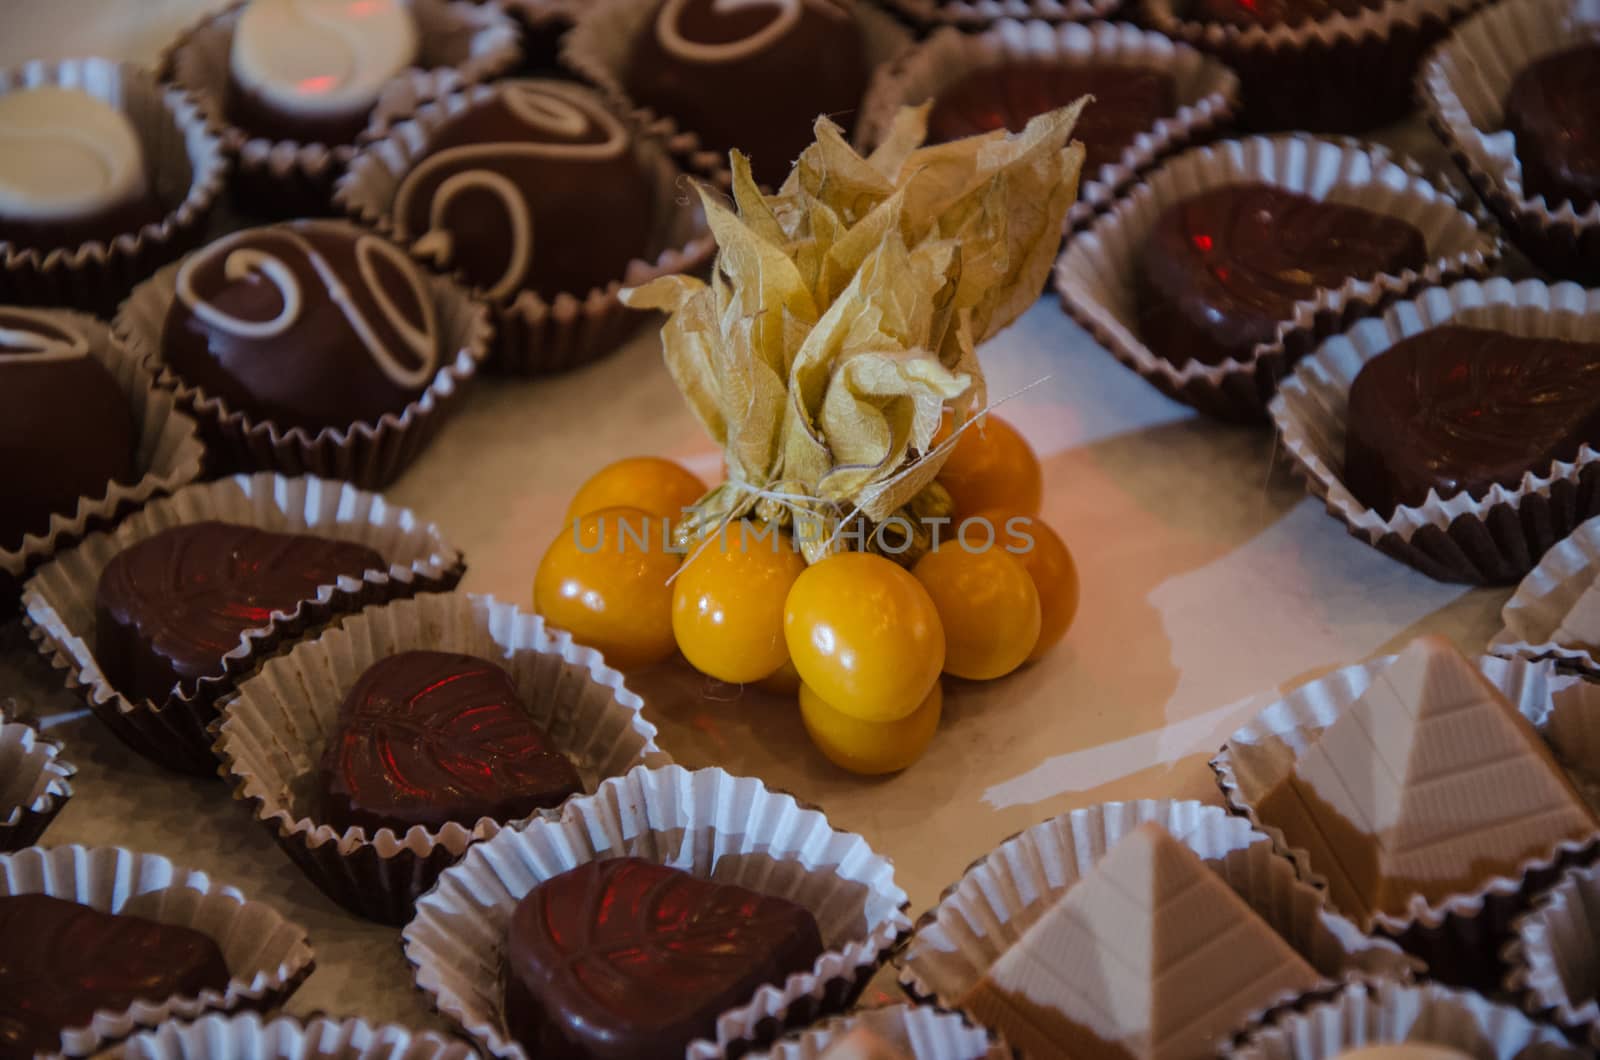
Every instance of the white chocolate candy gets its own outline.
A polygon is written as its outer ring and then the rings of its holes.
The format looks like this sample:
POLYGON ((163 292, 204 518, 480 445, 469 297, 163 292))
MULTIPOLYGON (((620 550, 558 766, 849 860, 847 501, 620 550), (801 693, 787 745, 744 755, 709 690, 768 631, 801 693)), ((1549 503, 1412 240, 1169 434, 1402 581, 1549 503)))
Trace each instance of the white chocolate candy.
POLYGON ((1342 1053, 1336 1060, 1473 1060, 1470 1054, 1451 1047, 1424 1043, 1401 1043, 1368 1046, 1342 1053))
POLYGON ((242 86, 281 111, 308 116, 345 115, 369 110, 376 102, 385 84, 414 62, 418 51, 418 28, 405 0, 251 0, 236 24, 230 58, 233 75, 242 86))
POLYGON ((147 193, 142 146, 127 117, 103 101, 81 90, 49 86, 0 94, 0 217, 32 222, 81 217, 125 203, 147 193))

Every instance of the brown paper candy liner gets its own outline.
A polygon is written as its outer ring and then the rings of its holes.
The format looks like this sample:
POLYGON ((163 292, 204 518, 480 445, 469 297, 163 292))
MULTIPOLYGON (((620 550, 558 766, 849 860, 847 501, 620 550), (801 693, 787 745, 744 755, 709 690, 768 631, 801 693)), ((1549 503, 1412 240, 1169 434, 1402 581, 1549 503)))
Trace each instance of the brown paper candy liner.
POLYGON ((1232 422, 1265 423, 1269 400, 1292 365, 1322 338, 1419 288, 1486 273, 1498 261, 1502 246, 1490 220, 1463 204, 1453 189, 1435 182, 1419 166, 1380 147, 1348 140, 1293 135, 1225 141, 1185 152, 1159 165, 1130 193, 1070 240, 1056 267, 1055 285, 1065 311, 1115 357, 1170 397, 1215 418, 1232 422), (1430 260, 1422 269, 1349 280, 1298 305, 1291 319, 1280 323, 1275 341, 1257 346, 1249 355, 1213 365, 1191 360, 1180 367, 1148 348, 1140 337, 1135 282, 1139 253, 1163 209, 1216 186, 1254 182, 1265 183, 1317 199, 1355 205, 1409 222, 1422 233, 1430 260))
POLYGON ((1600 866, 1571 868, 1513 924, 1513 936, 1504 953, 1508 969, 1503 988, 1520 1000, 1526 1011, 1561 1026, 1572 1040, 1588 1047, 1588 1057, 1600 1049, 1600 866))
MULTIPOLYGON (((113 327, 117 336, 155 375, 157 386, 175 393, 179 407, 197 420, 214 460, 233 471, 273 470, 288 475, 308 475, 347 480, 365 489, 378 489, 392 482, 428 447, 490 350, 494 332, 488 309, 447 277, 425 275, 437 315, 441 353, 439 371, 422 395, 397 412, 383 415, 377 422, 357 422, 344 429, 325 428, 315 432, 299 426, 284 430, 273 422, 261 420, 186 382, 162 360, 165 323, 176 293, 176 276, 183 262, 175 262, 138 286, 119 310, 113 327)), ((360 230, 344 221, 328 220, 310 223, 355 232, 360 230)))
MULTIPOLYGON (((331 200, 334 184, 356 152, 356 144, 329 145, 259 137, 228 121, 224 102, 228 91, 233 31, 247 0, 240 0, 223 10, 203 17, 168 47, 159 62, 160 76, 190 94, 221 127, 224 142, 238 157, 230 189, 231 204, 242 214, 265 219, 283 219, 334 214, 331 200)), ((402 72, 380 94, 378 108, 391 94, 408 91, 419 78, 448 90, 499 76, 513 67, 522 55, 517 26, 496 4, 449 0, 412 0, 409 5, 419 25, 420 65, 402 72)))
POLYGON ((1215 56, 1239 74, 1244 90, 1243 124, 1257 132, 1295 129, 1326 133, 1359 133, 1403 119, 1412 108, 1412 78, 1425 51, 1444 36, 1453 21, 1479 5, 1483 0, 1392 0, 1374 9, 1289 25, 1243 27, 1186 18, 1187 0, 1140 0, 1140 24, 1215 56))
POLYGON ((780 985, 762 986, 749 1001, 718 1016, 715 1038, 691 1043, 686 1060, 706 1060, 743 1055, 782 1032, 848 1008, 893 948, 910 929, 907 895, 894 881, 893 864, 856 835, 832 829, 821 811, 807 808, 753 778, 736 777, 716 768, 692 771, 670 766, 656 769, 640 768, 602 783, 593 795, 570 800, 559 812, 550 811, 474 845, 417 903, 416 915, 401 935, 418 986, 444 1016, 464 1028, 490 1056, 528 1060, 528 1052, 506 1032, 502 999, 502 958, 507 927, 516 904, 538 883, 589 861, 622 856, 638 857, 797 902, 814 912, 826 950, 810 971, 793 974, 780 985))
POLYGON ((1406 337, 1451 322, 1530 336, 1549 336, 1581 341, 1600 341, 1600 293, 1568 284, 1547 285, 1533 279, 1516 284, 1496 278, 1429 289, 1326 340, 1285 379, 1270 409, 1283 447, 1309 488, 1357 538, 1436 579, 1477 584, 1512 584, 1532 569, 1546 551, 1588 519, 1600 514, 1600 454, 1585 444, 1575 460, 1529 471, 1514 489, 1495 485, 1479 501, 1464 492, 1442 500, 1433 491, 1421 506, 1402 506, 1386 519, 1360 502, 1342 479, 1348 393, 1362 366, 1406 337))
POLYGON ((76 774, 76 768, 61 758, 60 742, 43 738, 28 724, 8 718, 4 706, 0 703, 0 853, 12 852, 35 844, 74 793, 69 779, 76 774))
MULTIPOLYGON (((582 292, 562 292, 552 302, 527 289, 491 304, 497 333, 490 365, 497 371, 522 377, 558 373, 592 361, 621 345, 648 317, 621 304, 619 290, 669 274, 699 272, 709 263, 716 249, 697 198, 680 185, 682 174, 657 140, 632 128, 636 158, 654 176, 658 229, 651 241, 654 260, 633 259, 622 275, 604 287, 582 292)), ((396 229, 390 210, 399 186, 436 131, 446 121, 495 95, 495 85, 479 85, 457 93, 443 93, 420 81, 417 93, 397 93, 375 112, 370 140, 352 161, 335 194, 335 203, 357 222, 393 239, 396 229)))
POLYGON ((1581 524, 1572 534, 1553 545, 1519 586, 1502 611, 1504 628, 1490 643, 1490 652, 1504 657, 1534 660, 1553 659, 1595 677, 1600 677, 1600 658, 1596 646, 1556 642, 1555 638, 1567 614, 1583 594, 1600 579, 1600 516, 1581 524))
MULTIPOLYGON (((964 996, 1052 905, 1099 862, 1119 840, 1145 822, 1156 822, 1197 854, 1331 984, 1351 976, 1380 976, 1409 980, 1418 966, 1391 942, 1370 937, 1329 907, 1323 894, 1297 879, 1293 866, 1275 853, 1272 841, 1243 820, 1196 801, 1144 800, 1096 805, 1055 817, 1016 835, 973 864, 919 920, 912 941, 894 957, 902 987, 914 998, 957 1009, 964 996)), ((1288 994, 1269 1008, 1293 1000, 1288 994)))
MULTIPOLYGON (((1376 935, 1394 940, 1427 964, 1430 974, 1441 981, 1487 990, 1502 978, 1497 952, 1508 936, 1512 920, 1536 891, 1550 883, 1566 865, 1592 862, 1600 853, 1600 832, 1584 840, 1561 842, 1543 856, 1525 860, 1516 875, 1488 877, 1478 888, 1434 904, 1415 894, 1403 915, 1378 913, 1358 926, 1376 935)), ((1233 734, 1211 762, 1227 806, 1269 837, 1302 880, 1325 891, 1326 883, 1304 849, 1291 847, 1280 830, 1260 818, 1256 809, 1265 795, 1291 772, 1298 757, 1369 688, 1376 674, 1393 661, 1392 655, 1348 667, 1296 689, 1233 734)), ((1586 788, 1576 769, 1587 754, 1600 770, 1600 719, 1590 728, 1580 719, 1600 710, 1600 686, 1557 674, 1549 663, 1533 664, 1484 656, 1476 661, 1485 678, 1537 727, 1559 760, 1575 771, 1572 780, 1594 807, 1597 787, 1586 788)))
POLYGON ((1381 1045, 1432 1045, 1454 1048, 1480 1060, 1576 1060, 1585 1054, 1575 1049, 1553 1028, 1536 1023, 1514 1008, 1476 994, 1429 983, 1413 985, 1377 981, 1347 984, 1331 996, 1314 994, 1249 1031, 1224 1057, 1228 1060, 1336 1060, 1350 1050, 1381 1045))
POLYGON ((521 65, 516 69, 548 76, 559 76, 562 72, 560 57, 561 42, 570 30, 585 5, 584 0, 498 0, 520 25, 524 53, 521 65))
POLYGON ((546 627, 543 619, 485 595, 430 594, 365 610, 323 635, 266 664, 224 709, 215 745, 236 798, 253 804, 256 819, 272 833, 283 849, 329 897, 357 915, 398 926, 411 916, 415 899, 475 841, 493 836, 504 823, 485 818, 468 827, 452 822, 437 830, 414 826, 401 837, 385 827, 370 836, 359 826, 341 831, 321 822, 315 774, 347 693, 365 671, 381 659, 406 650, 454 651, 494 660, 510 672, 535 721, 547 732, 554 746, 573 761, 587 790, 640 764, 666 764, 672 760, 655 744, 656 729, 643 715, 643 702, 596 651, 573 643, 569 634, 546 627))
POLYGON ((1204 142, 1231 123, 1240 105, 1239 78, 1216 60, 1166 38, 1124 23, 1061 24, 1004 20, 978 35, 943 28, 896 61, 877 69, 864 102, 856 133, 857 144, 870 151, 888 132, 898 108, 934 99, 975 71, 1018 64, 1054 63, 1065 67, 1100 64, 1158 68, 1171 76, 1175 83, 1178 110, 1138 135, 1116 163, 1085 174, 1067 221, 1069 231, 1083 227, 1161 159, 1197 142, 1204 142))
POLYGON ((163 857, 116 847, 68 846, 36 847, 0 856, 0 895, 41 894, 86 905, 109 914, 127 914, 201 931, 216 941, 232 977, 224 992, 208 989, 196 997, 173 997, 160 1002, 139 1001, 125 1011, 99 1010, 88 1027, 62 1031, 61 1054, 74 1058, 89 1056, 139 1030, 175 1019, 192 1019, 208 1012, 269 1011, 282 1005, 315 969, 305 930, 262 903, 247 900, 239 891, 194 870, 182 869, 163 857))
POLYGON ((165 495, 201 477, 206 453, 194 421, 178 410, 174 396, 154 388, 152 378, 138 357, 131 355, 103 323, 87 315, 65 310, 37 310, 48 319, 53 319, 88 339, 89 354, 105 366, 128 397, 138 429, 136 464, 140 477, 133 483, 108 482, 103 495, 80 497, 74 511, 52 514, 48 530, 43 535, 27 535, 17 549, 0 549, 0 616, 10 612, 26 576, 60 550, 81 540, 88 532, 110 525, 124 513, 156 497, 165 495))
POLYGON ((769 1050, 748 1054, 751 1060, 821 1060, 829 1048, 857 1030, 864 1030, 907 1056, 922 1060, 1009 1060, 1013 1053, 1000 1037, 968 1020, 965 1016, 930 1005, 891 1005, 831 1018, 803 1031, 794 1033, 773 1044, 769 1050))
POLYGON ((1552 204, 1542 195, 1527 195, 1513 134, 1503 128, 1503 102, 1516 76, 1534 61, 1552 52, 1600 37, 1600 9, 1584 0, 1530 0, 1526 3, 1496 4, 1460 24, 1448 38, 1428 55, 1416 79, 1428 122, 1507 229, 1513 242, 1538 266, 1558 276, 1590 284, 1600 283, 1600 203, 1578 214, 1570 200, 1552 204))
POLYGON ((215 127, 209 124, 201 108, 179 91, 163 88, 150 74, 137 66, 97 57, 48 62, 37 61, 0 71, 0 94, 46 86, 72 87, 93 95, 124 114, 133 126, 143 150, 148 178, 155 194, 168 211, 161 220, 110 239, 42 252, 0 239, 0 304, 67 306, 108 315, 136 283, 201 243, 213 208, 224 186, 230 155, 215 127))
POLYGON ((432 1032, 418 1031, 392 1024, 374 1025, 361 1018, 336 1019, 320 1016, 304 1020, 291 1016, 279 1016, 268 1021, 254 1011, 235 1015, 210 1014, 191 1021, 171 1021, 127 1039, 118 1060, 326 1060, 332 1056, 345 1060, 474 1060, 476 1055, 469 1045, 432 1032))
POLYGON ((1033 20, 1051 23, 1075 23, 1108 19, 1116 13, 1123 0, 884 0, 884 5, 918 28, 953 27, 965 32, 986 29, 1004 20, 1033 20))
MULTIPOLYGON (((562 48, 562 62, 598 88, 618 112, 631 113, 637 126, 661 141, 685 170, 725 190, 731 187, 732 176, 726 152, 703 143, 697 131, 683 127, 672 115, 662 114, 631 99, 624 85, 634 42, 657 10, 659 0, 597 0, 583 8, 572 31, 567 35, 562 48)), ((868 69, 876 69, 895 60, 912 45, 912 37, 894 18, 862 0, 832 0, 837 6, 849 7, 861 27, 868 69)))
POLYGON ((121 739, 143 755, 168 768, 198 775, 214 776, 218 770, 207 729, 218 715, 217 703, 265 658, 341 613, 402 596, 453 588, 465 570, 460 552, 446 542, 434 525, 421 523, 413 513, 342 482, 259 474, 189 486, 140 510, 112 530, 96 533, 42 567, 24 587, 25 622, 39 652, 66 675, 66 682, 121 739), (372 547, 390 563, 388 567, 321 587, 315 599, 303 601, 293 613, 274 612, 268 625, 241 635, 238 645, 223 655, 224 673, 173 693, 164 703, 129 700, 107 682, 94 655, 97 587, 101 574, 113 557, 133 544, 175 526, 211 520, 356 542, 372 547))

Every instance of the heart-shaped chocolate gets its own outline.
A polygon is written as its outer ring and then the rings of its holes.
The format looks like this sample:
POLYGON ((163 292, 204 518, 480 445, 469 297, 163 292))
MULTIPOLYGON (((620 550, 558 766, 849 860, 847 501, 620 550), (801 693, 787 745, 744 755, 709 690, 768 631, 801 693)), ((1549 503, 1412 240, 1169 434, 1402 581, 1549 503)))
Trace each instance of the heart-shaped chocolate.
POLYGON ((452 821, 470 827, 482 818, 504 821, 521 819, 583 790, 574 764, 551 746, 548 736, 532 719, 510 675, 496 664, 470 655, 429 651, 406 651, 378 661, 357 680, 342 704, 339 723, 323 755, 319 772, 325 822, 339 829, 362 826, 370 837, 383 827, 402 835, 415 824, 435 830, 452 821))
POLYGON ((1385 516, 1400 505, 1419 506, 1433 489, 1444 499, 1464 491, 1479 499, 1496 483, 1514 488, 1529 471, 1548 475, 1555 460, 1573 461, 1584 443, 1600 447, 1600 344, 1522 337, 1492 330, 1453 325, 1429 330, 1403 340, 1367 363, 1354 380, 1349 394, 1344 479, 1353 495, 1385 516))
POLYGON ((634 1060, 683 1055, 691 1041, 715 1035, 716 1018, 723 1012, 749 1000, 762 984, 781 984, 790 974, 811 969, 824 950, 816 921, 804 906, 737 886, 706 881, 677 869, 633 857, 589 862, 537 885, 516 907, 509 929, 505 1006, 507 1028, 533 1055, 549 1060, 634 1060))
POLYGON ((239 646, 244 632, 268 627, 276 614, 293 614, 302 602, 316 599, 320 589, 344 578, 361 579, 365 572, 389 566, 377 552, 363 545, 306 535, 279 534, 252 527, 215 522, 201 522, 173 527, 135 544, 115 556, 102 573, 97 589, 96 659, 105 677, 128 699, 164 703, 177 688, 187 690, 202 678, 224 674, 223 655, 239 646))
POLYGON ((96 1010, 125 1011, 136 1001, 160 1003, 174 996, 197 998, 204 990, 225 991, 231 976, 215 940, 196 930, 128 915, 111 915, 83 905, 42 894, 0 896, 0 1060, 26 1060, 38 1053, 57 1053, 62 1031, 89 1025, 96 1010))

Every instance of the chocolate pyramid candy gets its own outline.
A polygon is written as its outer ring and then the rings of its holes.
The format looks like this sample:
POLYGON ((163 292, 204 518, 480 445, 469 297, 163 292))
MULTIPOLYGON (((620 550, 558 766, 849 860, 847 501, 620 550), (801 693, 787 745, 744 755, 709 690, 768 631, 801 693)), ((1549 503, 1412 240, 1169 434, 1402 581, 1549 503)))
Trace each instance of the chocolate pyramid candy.
POLYGON ((811 969, 824 949, 813 914, 798 904, 736 886, 702 880, 682 871, 632 857, 587 863, 536 886, 517 906, 510 925, 505 1008, 509 1032, 540 1060, 643 1060, 683 1056, 690 1041, 714 1037, 718 1014, 748 1001, 763 984, 780 984, 792 973, 811 969))
POLYGON ((483 817, 502 822, 527 817, 540 808, 556 806, 583 788, 574 764, 552 747, 545 732, 532 720, 509 673, 493 663, 470 655, 410 650, 378 661, 357 680, 341 707, 339 724, 322 758, 319 777, 322 786, 325 822, 341 830, 359 825, 370 835, 385 827, 402 836, 415 824, 434 830, 451 821, 470 827, 483 817))

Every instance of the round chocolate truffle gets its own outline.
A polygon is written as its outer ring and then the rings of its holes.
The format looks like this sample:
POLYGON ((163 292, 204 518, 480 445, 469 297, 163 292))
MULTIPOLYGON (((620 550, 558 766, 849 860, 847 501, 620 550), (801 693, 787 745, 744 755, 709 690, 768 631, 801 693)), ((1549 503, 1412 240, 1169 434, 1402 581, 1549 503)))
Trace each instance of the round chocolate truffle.
POLYGON ((108 243, 118 235, 135 233, 144 225, 160 222, 165 212, 153 191, 147 173, 143 149, 134 127, 124 114, 87 92, 53 85, 0 94, 0 242, 44 251, 76 247, 91 240, 108 243))
POLYGON ((1600 111, 1595 107, 1592 86, 1600 64, 1600 43, 1591 43, 1546 56, 1523 70, 1514 80, 1504 106, 1506 127, 1514 134, 1527 196, 1543 196, 1552 209, 1569 200, 1576 212, 1584 212, 1600 200, 1600 111))
POLYGON ((429 386, 441 365, 441 339, 435 306, 425 276, 397 247, 378 237, 335 222, 300 221, 236 232, 185 258, 177 271, 175 297, 162 331, 162 356, 182 380, 237 412, 287 428, 345 428, 400 412, 429 386))
POLYGON ((251 0, 237 19, 230 52, 230 81, 226 107, 229 120, 254 135, 277 140, 339 144, 349 143, 363 130, 384 86, 417 59, 420 35, 413 15, 405 0, 251 0))
POLYGON ((658 196, 651 176, 638 162, 629 133, 591 90, 568 82, 518 79, 497 84, 495 93, 453 116, 430 136, 426 150, 400 183, 392 206, 399 240, 414 241, 418 251, 458 270, 491 300, 508 300, 527 289, 549 299, 562 292, 584 293, 622 279, 628 262, 647 253, 658 196))
POLYGON ((751 157, 755 179, 774 188, 782 183, 798 155, 812 142, 815 117, 826 114, 849 130, 870 77, 861 28, 850 8, 829 0, 664 0, 634 43, 625 80, 631 99, 673 119, 685 129, 697 133, 706 148, 721 152, 737 148, 751 157))
POLYGON ((129 483, 136 479, 137 428, 129 401, 109 370, 91 355, 88 338, 58 316, 35 310, 0 307, 0 470, 0 548, 17 549, 26 535, 46 533, 52 513, 73 514, 81 497, 103 497, 112 481, 129 483))

